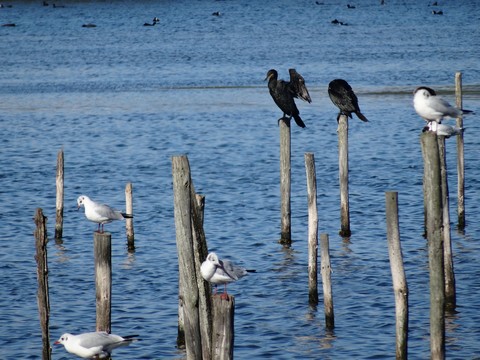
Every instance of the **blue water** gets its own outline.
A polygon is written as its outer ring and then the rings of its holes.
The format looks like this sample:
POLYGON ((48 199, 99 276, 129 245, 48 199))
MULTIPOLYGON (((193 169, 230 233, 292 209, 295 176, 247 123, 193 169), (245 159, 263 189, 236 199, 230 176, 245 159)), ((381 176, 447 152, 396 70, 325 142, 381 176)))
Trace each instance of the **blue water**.
MULTIPOLYGON (((17 27, 0 27, 0 216, 2 249, 0 253, 0 358, 40 359, 42 347, 36 299, 37 282, 32 217, 39 206, 48 217, 50 241, 48 245, 52 343, 64 332, 86 332, 95 328, 95 300, 92 237, 96 226, 76 210, 76 198, 83 193, 123 210, 125 183, 132 181, 134 189, 136 252, 127 252, 123 223, 107 224, 113 240, 113 285, 112 332, 119 334, 139 333, 143 341, 115 351, 115 359, 181 359, 186 355, 175 347, 177 334, 178 272, 173 211, 171 156, 188 154, 196 191, 206 195, 205 228, 209 249, 257 271, 228 288, 236 298, 235 329, 235 357, 239 359, 394 359, 395 350, 394 301, 385 230, 385 191, 399 191, 401 238, 410 297, 409 350, 411 358, 429 358, 429 303, 428 250, 423 234, 422 162, 419 138, 424 122, 415 114, 411 104, 413 88, 423 84, 434 88, 452 103, 455 71, 463 71, 464 107, 480 112, 479 9, 475 1, 445 2, 434 8, 426 1, 358 2, 355 9, 347 9, 347 2, 283 1, 225 1, 63 1, 64 8, 43 7, 40 1, 2 2, 13 7, 0 8, 0 24, 16 23, 17 27), (293 247, 287 250, 278 243, 280 228, 278 110, 263 80, 269 68, 276 68, 283 78, 293 66, 305 77, 313 102, 298 104, 307 129, 292 126, 292 219, 293 247), (318 189, 319 232, 330 234, 335 322, 335 332, 325 331, 322 302, 316 309, 308 306, 307 245, 307 204, 304 152, 315 153, 318 189), (336 112, 326 93, 328 81, 338 77, 347 79, 357 93, 362 110, 371 122, 350 121, 350 200, 352 237, 340 238, 336 112), (54 241, 56 155, 62 147, 65 152, 65 202, 64 239, 54 241), (156 27, 144 27, 155 15, 162 20, 156 27), (343 27, 330 24, 334 18, 349 24, 343 27), (81 28, 83 23, 95 23, 97 28, 81 28), (444 15, 431 15, 432 9, 444 11, 444 15)), ((465 119, 466 209, 467 226, 464 233, 456 231, 456 139, 447 140, 452 230, 457 290, 458 313, 447 318, 447 355, 449 359, 472 359, 480 356, 479 269, 480 126, 476 114, 465 119)), ((62 347, 54 347, 53 359, 73 359, 62 347)))

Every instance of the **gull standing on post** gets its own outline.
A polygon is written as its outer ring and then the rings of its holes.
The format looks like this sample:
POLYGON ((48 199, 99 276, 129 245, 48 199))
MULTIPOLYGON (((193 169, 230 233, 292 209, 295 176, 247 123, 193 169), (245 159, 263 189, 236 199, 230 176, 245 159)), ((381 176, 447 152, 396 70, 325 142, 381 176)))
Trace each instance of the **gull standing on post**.
POLYGON ((140 340, 137 339, 138 335, 132 335, 123 337, 113 334, 109 334, 106 332, 89 332, 76 335, 65 333, 53 344, 62 344, 68 352, 83 358, 92 358, 98 355, 100 359, 109 357, 114 349, 119 347, 126 346, 135 341, 140 340))
POLYGON ((217 255, 213 252, 208 254, 206 259, 201 266, 201 272, 202 276, 206 281, 216 285, 220 284, 224 284, 224 293, 220 296, 224 299, 227 299, 228 296, 227 291, 227 283, 233 282, 245 276, 249 272, 257 272, 254 270, 248 270, 242 267, 238 266, 227 260, 220 260, 217 255))
POLYGON ((340 115, 343 114, 352 119, 352 113, 355 113, 359 119, 365 122, 368 122, 368 120, 361 112, 358 103, 358 99, 350 85, 345 80, 341 79, 335 79, 330 82, 328 88, 328 93, 331 100, 340 110, 340 111, 337 117, 337 122, 338 122, 340 115))
POLYGON ((114 209, 109 206, 105 204, 98 203, 92 200, 86 195, 80 195, 77 200, 77 211, 82 205, 85 209, 85 215, 87 219, 93 222, 98 223, 98 232, 103 233, 104 229, 104 224, 112 222, 114 220, 121 220, 125 218, 133 218, 133 215, 124 213, 114 209))

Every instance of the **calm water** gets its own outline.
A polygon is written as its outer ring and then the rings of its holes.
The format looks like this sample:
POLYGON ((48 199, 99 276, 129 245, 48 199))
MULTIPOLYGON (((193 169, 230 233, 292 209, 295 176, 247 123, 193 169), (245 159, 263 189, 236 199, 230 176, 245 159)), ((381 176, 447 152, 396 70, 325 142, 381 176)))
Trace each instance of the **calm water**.
MULTIPOLYGON (((76 211, 76 199, 81 193, 123 209, 125 183, 134 182, 136 253, 127 253, 122 222, 106 225, 113 238, 113 290, 112 331, 119 334, 139 333, 144 341, 117 351, 114 359, 181 359, 185 355, 175 348, 177 325, 177 263, 171 179, 171 156, 187 153, 197 191, 206 195, 205 228, 209 249, 258 271, 229 288, 236 297, 235 332, 235 357, 241 359, 393 359, 395 351, 394 302, 386 239, 384 191, 399 191, 401 238, 410 296, 409 351, 412 359, 429 358, 429 295, 427 249, 423 233, 422 163, 419 136, 423 124, 411 107, 411 91, 420 84, 437 88, 453 103, 454 71, 464 72, 464 107, 480 112, 479 9, 475 1, 452 2, 433 8, 428 1, 395 1, 358 3, 356 9, 346 9, 347 2, 281 1, 226 1, 149 1, 126 2, 64 1, 65 8, 42 7, 41 1, 4 3, 12 8, 0 8, 0 23, 16 23, 17 27, 0 27, 0 176, 1 180, 0 325, 0 358, 40 359, 41 343, 36 296, 36 273, 32 216, 39 206, 49 218, 49 267, 52 341, 65 332, 89 332, 95 327, 95 302, 92 234, 96 227, 76 211), (276 68, 284 78, 289 67, 295 67, 306 79, 314 103, 298 105, 307 128, 292 127, 292 249, 279 246, 279 172, 277 119, 280 115, 263 81, 268 69, 276 68), (330 234, 335 321, 334 333, 324 330, 323 304, 314 310, 308 306, 307 245, 307 205, 304 152, 315 153, 318 186, 319 232, 330 234), (347 79, 356 91, 369 122, 350 121, 350 197, 352 238, 339 238, 339 204, 335 110, 326 93, 327 82, 338 77, 347 79), (65 154, 65 217, 63 242, 54 241, 56 154, 63 147, 65 154), (162 20, 156 27, 144 27, 155 15, 162 20), (335 18, 350 25, 337 27, 329 22, 335 18), (97 28, 81 28, 82 23, 97 23, 97 28), (431 15, 432 9, 444 11, 444 16, 431 15), (220 18, 210 15, 220 10, 220 18)), ((455 139, 448 140, 449 185, 459 313, 447 318, 447 354, 449 359, 472 359, 480 357, 479 267, 480 128, 476 114, 465 120, 467 228, 463 234, 456 231, 456 186, 455 139)), ((62 347, 54 347, 53 359, 73 359, 62 347)))

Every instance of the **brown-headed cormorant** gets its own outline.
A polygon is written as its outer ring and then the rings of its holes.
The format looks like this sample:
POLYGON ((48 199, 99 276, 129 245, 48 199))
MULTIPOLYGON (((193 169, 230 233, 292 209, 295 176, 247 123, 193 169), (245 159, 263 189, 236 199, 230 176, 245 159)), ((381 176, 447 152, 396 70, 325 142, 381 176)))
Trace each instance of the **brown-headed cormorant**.
MULTIPOLYGON (((328 93, 331 100, 340 110, 339 117, 342 113, 352 119, 352 113, 356 114, 360 120, 367 122, 368 120, 361 112, 358 104, 358 100, 350 85, 346 81, 342 79, 335 79, 330 82, 328 88, 328 93)), ((338 122, 338 116, 337 119, 338 122)))

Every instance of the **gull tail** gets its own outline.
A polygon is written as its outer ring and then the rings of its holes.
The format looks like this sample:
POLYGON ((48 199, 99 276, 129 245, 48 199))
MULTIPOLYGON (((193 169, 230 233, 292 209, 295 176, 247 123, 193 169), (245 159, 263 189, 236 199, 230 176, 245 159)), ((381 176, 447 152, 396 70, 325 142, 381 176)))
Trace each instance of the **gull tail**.
POLYGON ((256 273, 256 270, 250 269, 246 269, 247 272, 252 273, 256 273))
POLYGON ((468 110, 462 109, 461 112, 462 110, 462 114, 474 114, 474 111, 470 110, 468 110))
MULTIPOLYGON (((133 215, 132 214, 122 213, 120 214, 124 217, 122 218, 133 218, 133 215)), ((139 335, 135 335, 133 336, 137 336, 139 335)))
POLYGON ((355 113, 358 117, 361 120, 365 122, 368 122, 368 119, 359 111, 355 112, 355 113))

